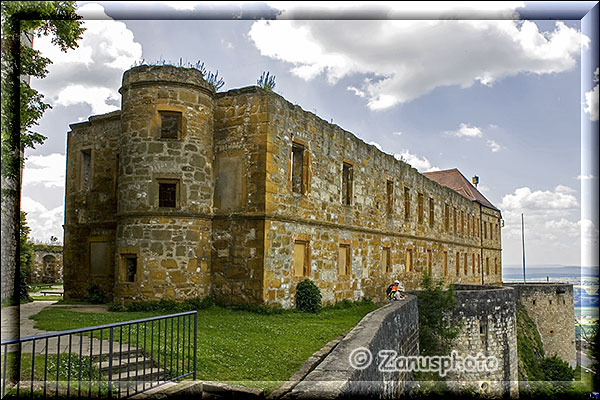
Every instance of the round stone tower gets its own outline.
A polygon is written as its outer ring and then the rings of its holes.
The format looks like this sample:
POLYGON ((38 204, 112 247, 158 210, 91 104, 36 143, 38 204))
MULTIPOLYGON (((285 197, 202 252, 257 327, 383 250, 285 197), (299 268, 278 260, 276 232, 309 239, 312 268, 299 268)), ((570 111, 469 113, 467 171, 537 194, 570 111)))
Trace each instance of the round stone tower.
POLYGON ((142 300, 179 299, 208 295, 210 280, 209 273, 211 214, 214 186, 212 176, 214 94, 199 70, 166 66, 139 66, 125 72, 120 92, 122 96, 120 152, 118 158, 117 212, 115 298, 125 303, 142 300))

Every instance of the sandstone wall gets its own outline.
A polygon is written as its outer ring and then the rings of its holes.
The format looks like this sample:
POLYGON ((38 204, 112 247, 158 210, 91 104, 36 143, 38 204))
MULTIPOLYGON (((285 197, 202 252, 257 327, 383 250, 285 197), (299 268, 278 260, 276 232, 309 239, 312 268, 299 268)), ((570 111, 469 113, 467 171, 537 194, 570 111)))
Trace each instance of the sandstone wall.
POLYGON ((453 372, 448 374, 448 379, 455 388, 472 388, 485 395, 518 397, 518 364, 516 318, 516 292, 511 288, 492 287, 477 285, 456 285, 457 306, 456 316, 461 320, 461 330, 452 347, 462 357, 468 356, 475 357, 480 353, 485 357, 494 357, 497 361, 497 368, 492 368, 488 371, 464 372, 453 372))
POLYGON ((266 159, 265 290, 264 299, 288 306, 292 304, 296 281, 305 277, 292 277, 290 266, 294 263, 293 246, 298 239, 308 243, 310 261, 309 276, 321 287, 326 301, 366 296, 381 300, 388 283, 397 278, 409 289, 419 288, 423 269, 431 269, 432 274, 447 281, 472 284, 501 282, 500 214, 495 210, 482 207, 457 193, 428 179, 406 164, 362 141, 355 136, 288 102, 277 94, 269 94, 267 150, 266 159), (302 145, 308 162, 305 173, 308 178, 305 193, 294 193, 291 183, 293 142, 302 145), (352 164, 353 175, 350 206, 342 203, 342 163, 352 164), (338 272, 338 253, 341 245, 349 245, 351 254, 351 273, 341 276, 338 272), (495 229, 494 236, 483 237, 483 228, 476 229, 475 220, 480 226, 489 221, 495 229), (391 265, 387 268, 382 265, 384 248, 388 248, 391 265), (388 181, 393 187, 391 209, 388 209, 388 181), (447 204, 450 210, 448 230, 445 224, 444 213, 447 204), (405 207, 405 190, 408 190, 408 213, 405 207), (433 203, 433 218, 430 218, 430 199, 433 203), (456 210, 456 229, 454 229, 454 210, 456 210), (422 194, 422 212, 419 205, 422 194))
POLYGON ((505 285, 511 287, 515 290, 517 299, 531 318, 536 323, 544 349, 545 355, 549 357, 555 355, 567 362, 573 369, 577 364, 577 358, 575 336, 573 294, 573 285, 556 283, 511 283, 505 285))
POLYGON ((63 265, 62 246, 58 245, 34 245, 34 258, 30 273, 30 283, 56 283, 63 282, 63 265))
POLYGON ((118 227, 116 240, 115 289, 118 298, 125 302, 136 300, 179 299, 209 295, 210 286, 210 261, 211 219, 214 187, 212 166, 213 156, 213 129, 214 103, 213 94, 198 70, 166 66, 141 66, 129 70, 123 75, 121 124, 122 130, 119 152, 118 197, 118 227), (172 207, 159 205, 160 185, 166 183, 176 185, 176 204, 172 207), (178 121, 175 137, 165 137, 163 131, 163 113, 171 113, 178 121), (132 258, 137 259, 137 271, 134 278, 127 276, 127 261, 132 258))
POLYGON ((286 307, 293 307, 296 282, 309 277, 321 287, 325 302, 366 297, 382 301, 386 286, 399 278, 407 289, 418 288, 424 270, 449 282, 476 284, 501 283, 500 215, 423 176, 407 164, 370 146, 351 134, 290 103, 278 95, 253 86, 214 95, 198 70, 165 66, 139 66, 124 73, 122 91, 122 109, 72 126, 68 141, 65 219, 65 297, 84 297, 91 282, 123 301, 214 295, 225 300, 278 303, 286 307), (302 193, 292 189, 292 185, 292 146, 301 146, 304 155, 302 193), (175 187, 177 205, 165 207, 158 203, 165 184, 175 187), (349 205, 342 202, 343 163, 350 167, 349 205), (165 114, 178 127, 174 136, 163 136, 165 114), (340 263, 342 251, 349 262, 343 272, 340 263), (135 277, 127 270, 134 268, 130 262, 136 263, 135 277), (86 162, 91 172, 84 174, 86 162))
POLYGON ((215 115, 214 148, 214 174, 215 186, 212 240, 212 261, 211 268, 212 292, 218 299, 228 302, 246 302, 259 303, 263 302, 264 262, 264 227, 265 183, 265 156, 267 123, 266 118, 266 98, 263 91, 256 87, 226 92, 217 96, 215 115))
POLYGON ((97 285, 108 294, 112 296, 114 277, 114 255, 117 202, 116 192, 119 145, 121 128, 120 119, 120 110, 100 116, 92 116, 88 121, 71 125, 71 129, 67 137, 67 160, 66 171, 63 270, 65 299, 84 298, 91 283, 97 285), (99 246, 97 251, 90 258, 90 247, 99 246))

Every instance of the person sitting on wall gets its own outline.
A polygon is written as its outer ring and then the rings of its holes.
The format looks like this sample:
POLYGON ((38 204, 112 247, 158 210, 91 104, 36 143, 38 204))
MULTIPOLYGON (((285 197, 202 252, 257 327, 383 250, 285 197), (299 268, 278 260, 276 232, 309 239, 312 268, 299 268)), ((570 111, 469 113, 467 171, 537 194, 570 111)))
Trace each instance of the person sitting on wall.
POLYGON ((388 298, 390 301, 394 301, 395 300, 395 296, 398 291, 399 285, 400 284, 399 280, 395 280, 394 283, 390 284, 386 290, 386 294, 388 298))
POLYGON ((404 289, 402 285, 398 285, 398 288, 394 295, 394 299, 395 301, 400 300, 405 300, 404 289))

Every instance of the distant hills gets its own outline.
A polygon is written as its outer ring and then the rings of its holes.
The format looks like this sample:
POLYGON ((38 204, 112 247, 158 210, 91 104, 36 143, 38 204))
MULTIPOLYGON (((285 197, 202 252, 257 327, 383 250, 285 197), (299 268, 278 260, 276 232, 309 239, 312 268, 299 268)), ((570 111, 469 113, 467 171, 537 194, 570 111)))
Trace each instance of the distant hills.
MULTIPOLYGON (((599 277, 599 271, 598 267, 584 267, 582 271, 582 266, 543 265, 545 266, 526 266, 526 278, 535 279, 567 277, 579 277, 583 276, 590 277, 599 277)), ((508 279, 515 279, 522 278, 523 274, 522 266, 508 265, 503 266, 503 278, 508 279)))

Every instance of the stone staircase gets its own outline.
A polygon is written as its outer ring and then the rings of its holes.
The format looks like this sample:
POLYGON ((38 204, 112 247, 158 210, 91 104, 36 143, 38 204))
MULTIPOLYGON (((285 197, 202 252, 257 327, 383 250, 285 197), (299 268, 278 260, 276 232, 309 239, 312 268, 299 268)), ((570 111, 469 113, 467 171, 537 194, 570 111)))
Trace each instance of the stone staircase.
MULTIPOLYGON (((113 393, 116 392, 119 397, 127 397, 137 392, 141 392, 165 383, 171 379, 171 374, 163 368, 159 367, 157 361, 151 359, 140 349, 133 349, 125 351, 113 353, 112 360, 109 360, 108 355, 103 355, 99 367, 99 373, 101 374, 103 382, 107 382, 109 378, 109 369, 113 369, 111 373, 113 393)), ((94 362, 98 365, 98 359, 94 362)))

